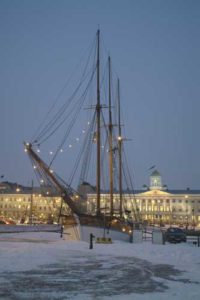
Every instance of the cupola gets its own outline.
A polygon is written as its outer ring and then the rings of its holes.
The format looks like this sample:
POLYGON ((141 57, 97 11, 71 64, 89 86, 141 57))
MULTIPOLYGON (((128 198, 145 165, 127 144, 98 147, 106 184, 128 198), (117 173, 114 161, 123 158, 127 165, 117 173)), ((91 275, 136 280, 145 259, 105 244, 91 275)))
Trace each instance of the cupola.
POLYGON ((160 173, 156 170, 154 170, 150 176, 150 189, 153 190, 162 190, 163 188, 161 177, 160 173))

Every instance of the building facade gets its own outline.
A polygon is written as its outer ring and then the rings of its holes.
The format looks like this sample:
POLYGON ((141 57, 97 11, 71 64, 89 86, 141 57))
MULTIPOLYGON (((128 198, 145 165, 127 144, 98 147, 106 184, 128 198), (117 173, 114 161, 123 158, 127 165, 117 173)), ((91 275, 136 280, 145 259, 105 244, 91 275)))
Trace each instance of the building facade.
POLYGON ((61 205, 61 198, 53 193, 53 196, 49 190, 44 191, 38 187, 33 189, 29 187, 25 187, 14 184, 8 182, 0 183, 0 221, 8 223, 43 223, 54 223, 58 221, 58 217, 61 205))
MULTIPOLYGON (((131 192, 123 192, 123 207, 126 214, 130 216, 139 215, 142 221, 149 224, 168 225, 173 224, 180 225, 185 227, 190 226, 195 227, 200 225, 200 190, 193 190, 189 189, 181 190, 169 190, 166 186, 162 184, 162 179, 160 173, 155 169, 150 176, 150 186, 144 185, 142 190, 138 190, 131 192)), ((61 207, 63 215, 69 213, 66 203, 62 203, 62 198, 49 188, 37 188, 25 187, 3 181, 0 185, 0 220, 12 220, 16 223, 53 223, 57 222, 61 207)), ((83 183, 79 189, 79 193, 82 197, 78 200, 74 199, 84 210, 87 214, 96 214, 96 200, 95 187, 90 186, 88 183, 83 183)), ((110 199, 108 191, 101 194, 101 209, 102 213, 109 213, 110 208, 109 205, 110 199)), ((115 215, 119 214, 119 194, 115 193, 113 197, 115 215)))
MULTIPOLYGON (((151 224, 156 224, 160 225, 169 224, 173 224, 180 225, 185 227, 190 226, 200 226, 200 190, 193 190, 189 189, 183 190, 168 190, 167 186, 162 185, 162 179, 160 173, 155 169, 150 176, 150 186, 144 185, 142 190, 137 190, 132 193, 123 193, 123 203, 124 209, 131 212, 134 217, 134 211, 139 214, 142 220, 151 224)), ((95 194, 88 194, 87 207, 88 212, 95 213, 96 205, 95 194)), ((109 212, 109 193, 105 193, 101 195, 101 208, 107 208, 107 212, 109 212)), ((119 211, 119 195, 114 193, 114 210, 119 211)))

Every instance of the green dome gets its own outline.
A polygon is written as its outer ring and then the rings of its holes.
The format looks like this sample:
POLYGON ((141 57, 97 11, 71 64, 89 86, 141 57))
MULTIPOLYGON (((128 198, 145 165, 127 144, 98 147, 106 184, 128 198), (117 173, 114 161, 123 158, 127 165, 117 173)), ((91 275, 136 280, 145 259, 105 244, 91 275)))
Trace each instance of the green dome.
POLYGON ((155 177, 160 176, 161 176, 159 172, 156 170, 154 170, 150 176, 154 176, 152 177, 157 176, 155 177))

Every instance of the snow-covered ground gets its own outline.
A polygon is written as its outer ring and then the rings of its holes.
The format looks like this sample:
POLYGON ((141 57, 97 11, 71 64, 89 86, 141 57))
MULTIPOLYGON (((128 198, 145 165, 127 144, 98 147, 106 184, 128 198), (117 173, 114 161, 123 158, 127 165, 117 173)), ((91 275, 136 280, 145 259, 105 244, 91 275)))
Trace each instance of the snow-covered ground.
POLYGON ((94 249, 89 249, 89 244, 85 242, 63 240, 58 233, 45 233, 33 232, 31 233, 0 234, 0 299, 11 300, 35 299, 40 300, 69 299, 88 300, 92 299, 141 300, 175 299, 188 300, 200 300, 200 248, 192 244, 173 244, 157 245, 146 242, 139 244, 134 244, 116 241, 111 244, 94 244, 94 249))

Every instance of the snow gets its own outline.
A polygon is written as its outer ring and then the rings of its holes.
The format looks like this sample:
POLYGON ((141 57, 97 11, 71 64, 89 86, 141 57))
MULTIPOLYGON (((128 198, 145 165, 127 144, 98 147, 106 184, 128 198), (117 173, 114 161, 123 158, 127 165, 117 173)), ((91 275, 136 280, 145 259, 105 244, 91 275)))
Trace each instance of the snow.
POLYGON ((123 299, 128 300, 158 300, 175 299, 180 300, 199 299, 200 295, 200 248, 189 243, 157 245, 153 244, 149 241, 136 244, 115 241, 111 244, 94 244, 93 249, 89 249, 89 243, 78 241, 70 241, 60 238, 60 234, 55 232, 26 232, 24 233, 10 233, 0 234, 0 299, 7 300, 13 299, 17 300, 28 299, 68 299, 87 300, 94 299, 101 300, 114 299, 119 300, 123 299))

